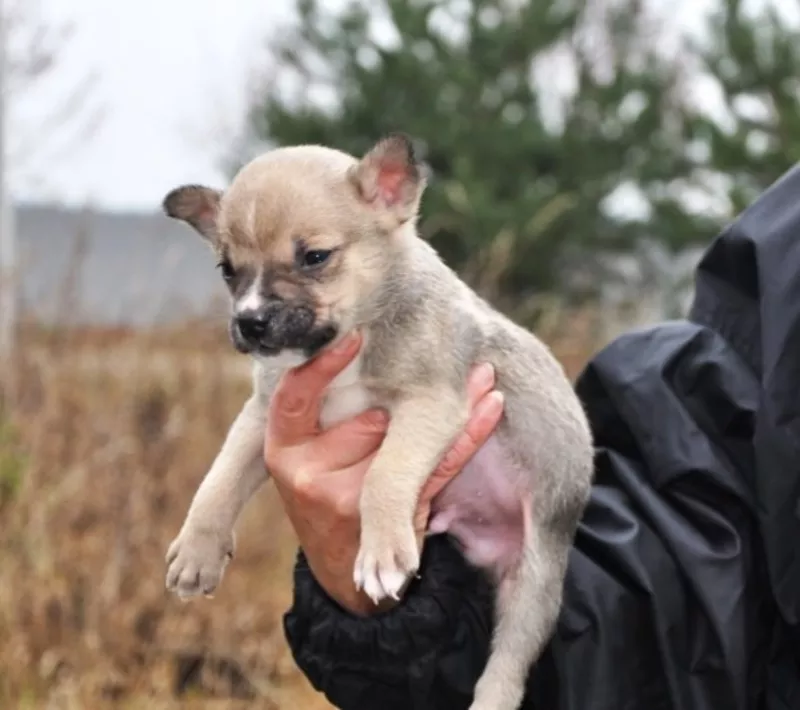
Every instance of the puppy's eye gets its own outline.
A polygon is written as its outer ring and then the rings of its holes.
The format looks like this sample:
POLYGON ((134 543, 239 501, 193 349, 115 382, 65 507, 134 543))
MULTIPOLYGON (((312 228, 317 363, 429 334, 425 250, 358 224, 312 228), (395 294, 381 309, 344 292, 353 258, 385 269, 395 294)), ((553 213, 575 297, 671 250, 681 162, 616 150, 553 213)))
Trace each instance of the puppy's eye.
POLYGON ((219 268, 224 280, 227 282, 231 280, 235 277, 235 270, 231 263, 227 258, 223 258, 218 262, 217 267, 219 268))
POLYGON ((302 254, 301 263, 303 267, 312 267, 320 265, 326 262, 332 253, 332 250, 309 250, 302 254))

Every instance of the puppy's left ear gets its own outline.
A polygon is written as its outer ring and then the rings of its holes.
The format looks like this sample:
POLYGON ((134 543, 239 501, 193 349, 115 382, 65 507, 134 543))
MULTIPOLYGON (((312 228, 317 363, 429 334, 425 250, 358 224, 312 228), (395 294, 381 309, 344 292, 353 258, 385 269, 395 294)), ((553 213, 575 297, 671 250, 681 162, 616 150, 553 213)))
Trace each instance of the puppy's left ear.
POLYGON ((169 192, 163 200, 162 207, 165 214, 170 217, 188 223, 208 241, 213 245, 217 239, 217 216, 222 192, 208 187, 197 185, 184 185, 169 192))
POLYGON ((400 133, 395 133, 387 136, 377 143, 350 172, 350 177, 364 201, 392 214, 401 224, 416 216, 420 200, 425 187, 425 171, 415 154, 413 143, 407 135, 400 133))

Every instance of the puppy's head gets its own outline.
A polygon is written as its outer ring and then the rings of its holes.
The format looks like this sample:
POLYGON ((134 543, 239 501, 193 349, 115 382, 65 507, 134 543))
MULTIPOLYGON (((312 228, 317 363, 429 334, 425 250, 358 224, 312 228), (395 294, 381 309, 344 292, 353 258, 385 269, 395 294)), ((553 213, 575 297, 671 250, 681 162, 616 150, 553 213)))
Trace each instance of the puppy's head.
POLYGON ((187 222, 210 243, 217 255, 220 270, 232 296, 231 338, 239 351, 267 357, 290 349, 308 358, 355 325, 357 305, 387 276, 398 247, 413 229, 425 181, 408 137, 395 133, 381 140, 360 160, 339 151, 319 146, 285 147, 268 152, 245 166, 225 192, 198 185, 183 185, 167 194, 162 205, 167 215, 187 222))

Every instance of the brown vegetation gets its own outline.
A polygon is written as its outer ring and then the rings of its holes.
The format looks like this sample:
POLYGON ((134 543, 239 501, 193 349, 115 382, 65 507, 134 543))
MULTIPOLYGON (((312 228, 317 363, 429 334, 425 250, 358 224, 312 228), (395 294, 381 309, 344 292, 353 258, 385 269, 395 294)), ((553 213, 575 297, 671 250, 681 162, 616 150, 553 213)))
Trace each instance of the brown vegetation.
MULTIPOLYGON (((97 710, 104 708, 298 708, 312 710, 330 707, 309 685, 294 665, 282 634, 282 616, 290 603, 295 539, 269 486, 248 507, 238 527, 238 553, 215 599, 182 603, 164 591, 164 553, 178 529, 194 491, 248 391, 248 362, 231 351, 222 326, 210 329, 191 324, 163 332, 89 331, 49 332, 36 327, 23 329, 20 358, 15 368, 14 388, 0 421, 0 707, 97 710)), ((571 342, 559 337, 556 351, 573 374, 586 359, 586 321, 570 320, 571 342)))

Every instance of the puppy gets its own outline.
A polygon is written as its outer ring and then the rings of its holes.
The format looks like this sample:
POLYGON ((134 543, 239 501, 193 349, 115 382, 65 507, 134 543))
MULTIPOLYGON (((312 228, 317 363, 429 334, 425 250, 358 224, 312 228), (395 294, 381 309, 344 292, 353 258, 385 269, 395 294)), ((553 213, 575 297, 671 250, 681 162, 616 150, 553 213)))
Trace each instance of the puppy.
POLYGON ((476 688, 471 710, 517 710, 523 698, 527 674, 551 636, 559 613, 569 550, 589 494, 593 469, 593 445, 585 414, 560 364, 536 337, 497 312, 465 285, 417 235, 416 222, 425 179, 408 137, 394 133, 381 140, 360 160, 331 148, 307 145, 275 149, 245 165, 225 192, 195 185, 180 186, 164 198, 165 214, 190 224, 213 246, 234 304, 229 333, 237 349, 254 357, 254 392, 236 419, 215 461, 196 493, 179 534, 167 552, 167 587, 183 597, 214 592, 234 551, 233 527, 247 501, 268 476, 262 460, 266 410, 281 373, 309 359, 354 329, 361 329, 365 341, 357 358, 334 381, 326 394, 320 424, 323 429, 372 407, 384 407, 392 416, 387 435, 366 477, 360 501, 361 537, 353 582, 377 603, 387 597, 397 598, 419 565, 420 555, 412 522, 417 499, 424 484, 468 420, 466 378, 473 363, 490 362, 496 369, 496 387, 505 395, 504 416, 493 436, 434 501, 428 532, 452 534, 469 562, 486 571, 496 585, 496 621, 490 657, 476 688))

